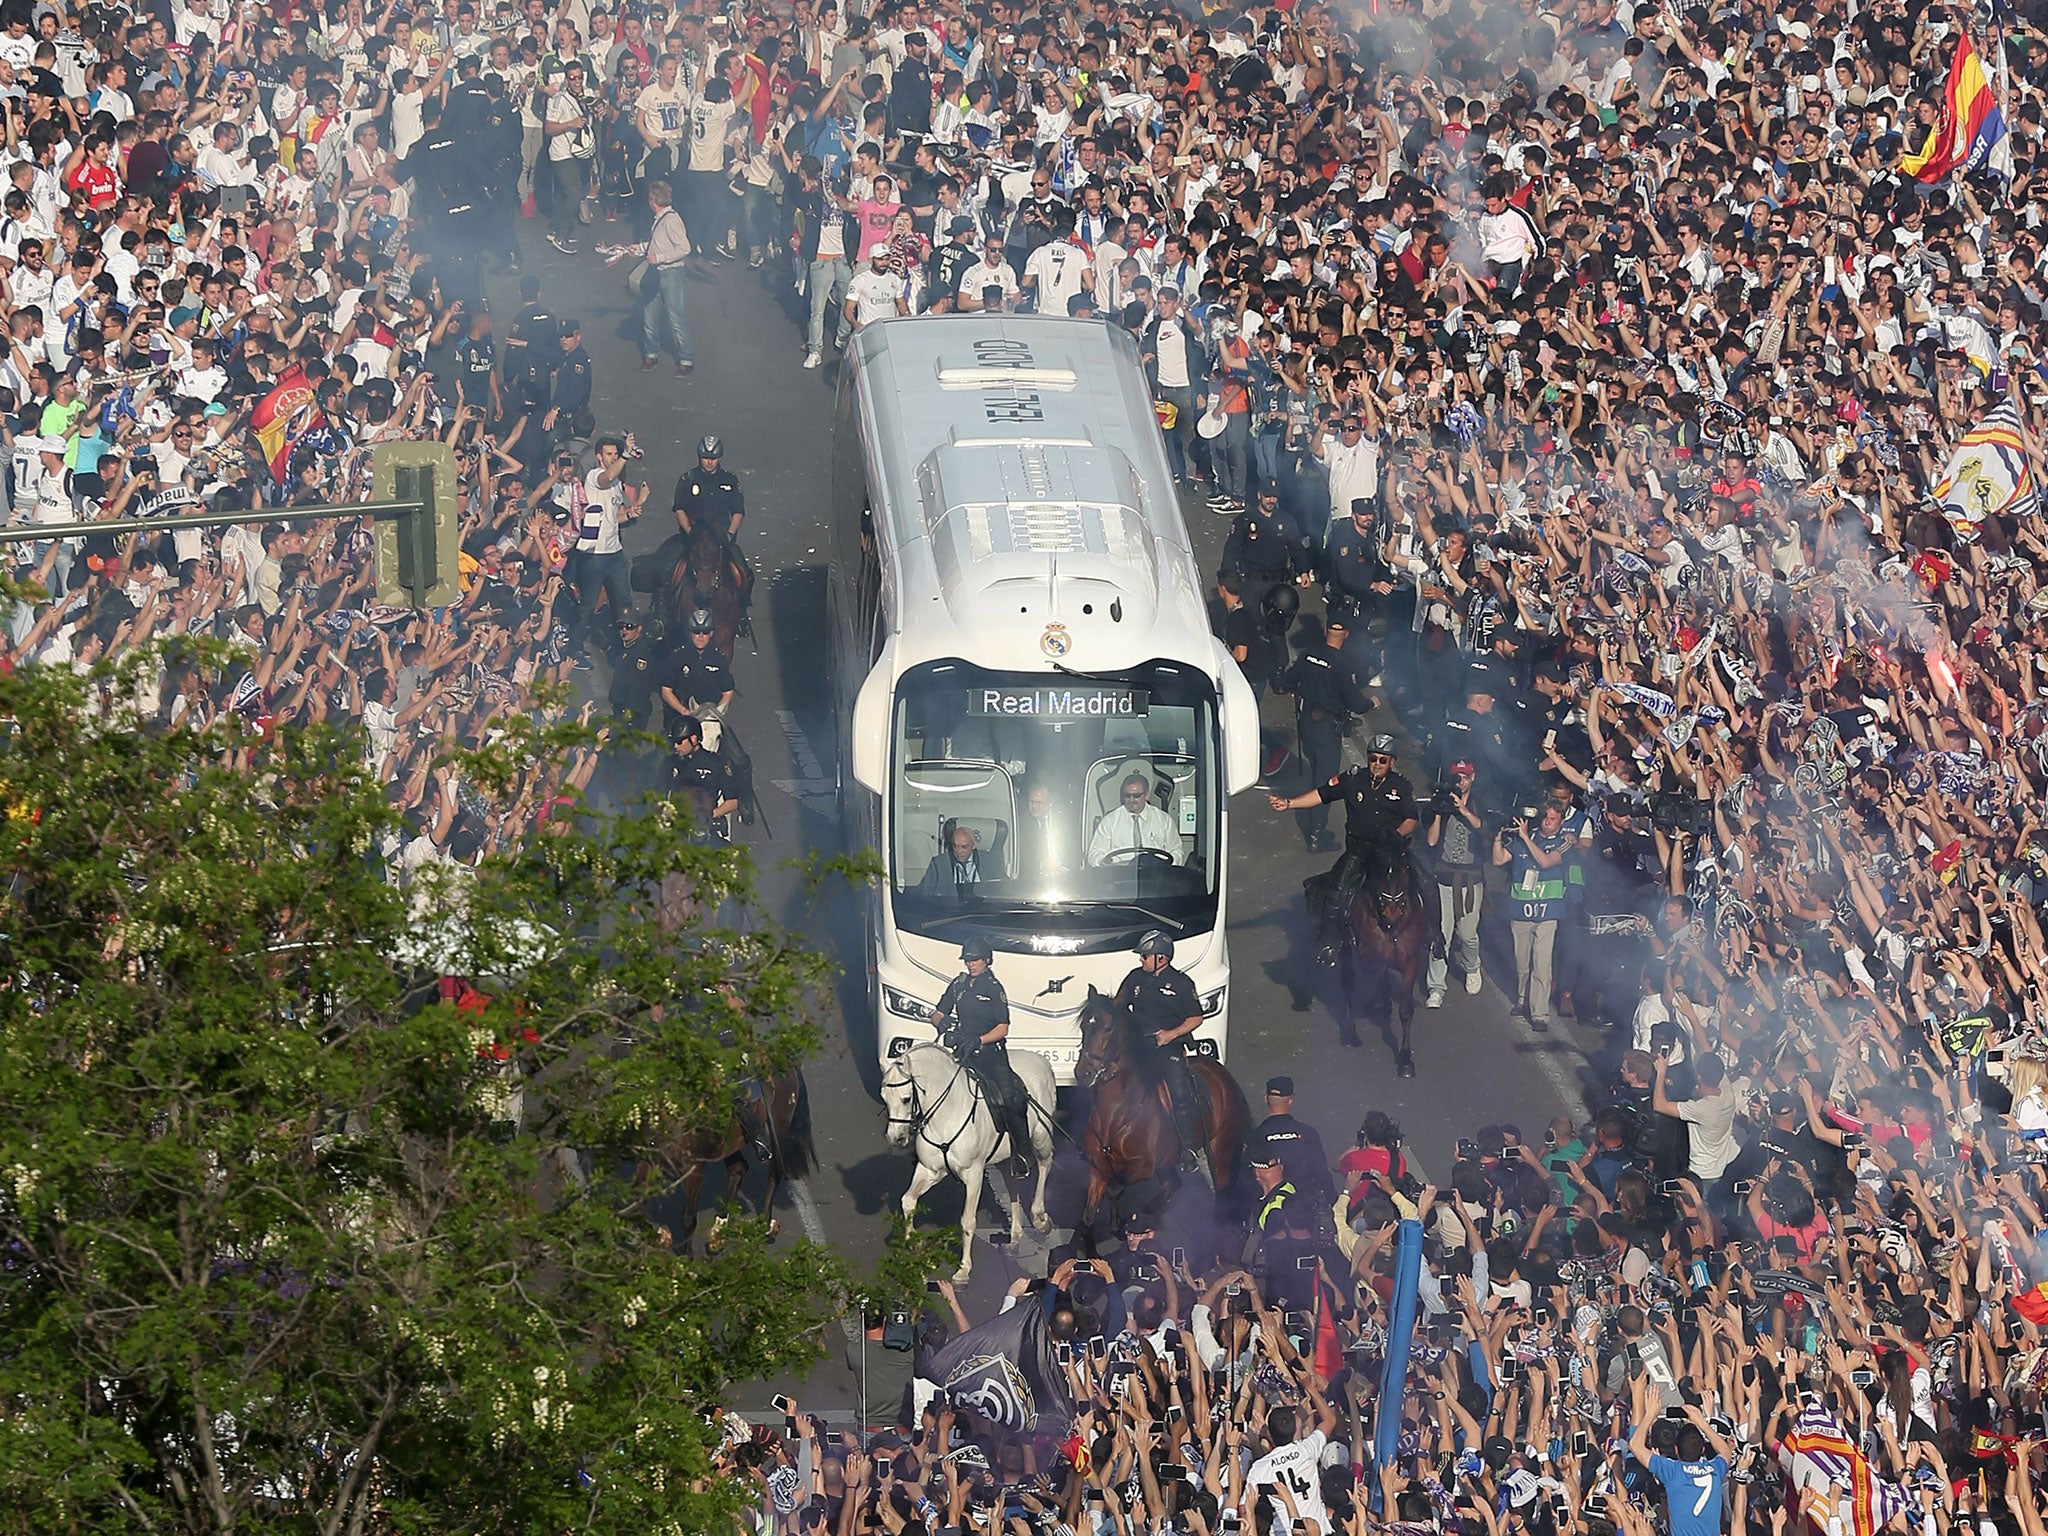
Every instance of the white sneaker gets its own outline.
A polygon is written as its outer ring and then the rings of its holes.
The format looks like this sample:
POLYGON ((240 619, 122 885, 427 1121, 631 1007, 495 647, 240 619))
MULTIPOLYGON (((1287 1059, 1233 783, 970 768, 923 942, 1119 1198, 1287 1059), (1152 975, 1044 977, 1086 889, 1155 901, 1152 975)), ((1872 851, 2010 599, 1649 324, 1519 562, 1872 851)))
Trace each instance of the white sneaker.
POLYGON ((1481 971, 1476 969, 1465 973, 1465 989, 1468 994, 1476 995, 1481 991, 1483 978, 1481 971))
POLYGON ((1429 1009, 1440 1009, 1443 1005, 1445 995, 1442 989, 1432 989, 1426 994, 1425 1007, 1429 1009))
POLYGON ((807 351, 802 362, 802 367, 807 370, 820 368, 822 360, 820 354, 814 351, 807 351))

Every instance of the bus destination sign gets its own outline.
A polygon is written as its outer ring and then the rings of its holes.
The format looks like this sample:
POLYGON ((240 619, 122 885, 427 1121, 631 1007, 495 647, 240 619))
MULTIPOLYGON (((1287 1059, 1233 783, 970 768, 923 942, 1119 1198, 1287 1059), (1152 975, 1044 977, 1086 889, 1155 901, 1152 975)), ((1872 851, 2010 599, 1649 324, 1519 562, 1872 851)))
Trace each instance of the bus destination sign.
POLYGON ((973 715, 1054 719, 1139 718, 1148 712, 1148 694, 1142 689, 1061 685, 1039 686, 987 686, 968 689, 967 713, 973 715))

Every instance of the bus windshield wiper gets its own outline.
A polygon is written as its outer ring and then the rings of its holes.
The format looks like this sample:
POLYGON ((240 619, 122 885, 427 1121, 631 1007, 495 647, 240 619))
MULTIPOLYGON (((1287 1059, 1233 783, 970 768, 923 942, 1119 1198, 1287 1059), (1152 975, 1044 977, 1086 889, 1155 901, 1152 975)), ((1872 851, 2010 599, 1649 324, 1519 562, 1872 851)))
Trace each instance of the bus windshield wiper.
POLYGON ((1139 903, 1119 900, 1094 900, 1075 904, 1092 908, 1111 908, 1135 913, 1144 918, 1170 928, 1177 932, 1185 932, 1189 926, 1187 922, 1171 918, 1139 903))
POLYGON ((1070 667, 1062 663, 1054 662, 1053 669, 1056 673, 1087 681, 1105 685, 1132 688, 1140 686, 1138 679, 1128 676, 1120 676, 1086 671, 1070 667))
POLYGON ((943 914, 917 922, 920 929, 932 929, 969 921, 1011 921, 1032 919, 1041 915, 1036 909, 1010 904, 943 914))

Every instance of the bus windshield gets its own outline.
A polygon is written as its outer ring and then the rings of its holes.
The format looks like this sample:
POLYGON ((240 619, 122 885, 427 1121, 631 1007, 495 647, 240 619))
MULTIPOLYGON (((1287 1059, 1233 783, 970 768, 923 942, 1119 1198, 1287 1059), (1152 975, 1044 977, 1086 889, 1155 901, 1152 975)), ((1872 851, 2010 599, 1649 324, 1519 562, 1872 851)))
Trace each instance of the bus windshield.
POLYGON ((899 684, 893 730, 889 837, 897 926, 941 938, 962 928, 978 928, 996 939, 1062 935, 1074 950, 1112 947, 1155 925, 1179 937, 1213 927, 1219 876, 1220 808, 1215 692, 1208 678, 1194 668, 1159 661, 1119 675, 992 672, 955 662, 938 662, 912 670, 899 684))

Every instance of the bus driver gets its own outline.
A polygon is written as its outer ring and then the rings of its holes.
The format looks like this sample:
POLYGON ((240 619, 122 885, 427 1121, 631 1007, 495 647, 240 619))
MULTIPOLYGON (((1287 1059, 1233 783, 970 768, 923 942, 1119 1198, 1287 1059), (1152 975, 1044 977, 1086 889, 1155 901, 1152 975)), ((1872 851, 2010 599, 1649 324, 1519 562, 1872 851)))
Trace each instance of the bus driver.
POLYGON ((1091 866, 1127 863, 1140 856, 1133 850, 1147 850, 1163 855, 1168 862, 1179 864, 1182 856, 1182 842, 1168 814, 1152 802, 1149 778, 1140 772, 1132 772, 1121 781, 1120 808, 1106 812, 1099 820, 1090 841, 1086 859, 1091 866))

